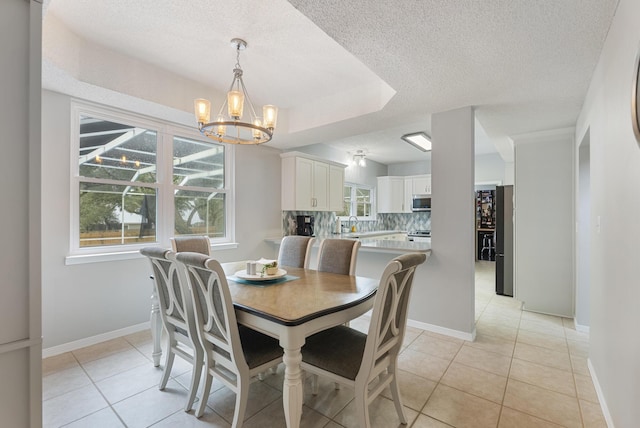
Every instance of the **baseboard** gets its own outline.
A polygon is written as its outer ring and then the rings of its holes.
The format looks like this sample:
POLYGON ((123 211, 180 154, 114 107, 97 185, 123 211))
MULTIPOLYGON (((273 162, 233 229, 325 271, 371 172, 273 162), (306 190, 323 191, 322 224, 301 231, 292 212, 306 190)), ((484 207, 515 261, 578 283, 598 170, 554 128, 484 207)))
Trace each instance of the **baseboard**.
POLYGON ((581 325, 577 323, 576 319, 574 317, 574 326, 576 330, 577 331, 581 332, 586 333, 588 334, 590 331, 590 327, 585 325, 581 325))
POLYGON ((608 427, 609 428, 615 428, 613 422, 612 418, 607 405, 594 368, 591 362, 590 357, 587 360, 588 367, 599 401, 602 412, 608 427))
POLYGON ((432 332, 468 341, 474 341, 476 336, 476 329, 475 324, 471 333, 464 332, 443 327, 431 324, 413 320, 408 319, 407 325, 413 327, 432 332))
POLYGON ((138 332, 150 328, 150 322, 145 322, 143 323, 120 329, 89 337, 59 345, 43 349, 42 354, 43 358, 49 357, 76 350, 84 347, 93 345, 102 342, 138 332))
MULTIPOLYGON (((141 331, 150 328, 150 322, 145 322, 140 324, 74 341, 59 345, 43 349, 42 354, 43 358, 49 357, 76 350, 88 346, 141 331)), ((427 323, 412 320, 408 320, 407 325, 413 327, 449 336, 468 341, 474 341, 476 336, 476 332, 475 325, 472 332, 468 333, 439 326, 427 323)), ((364 315, 370 315, 369 313, 364 315)))

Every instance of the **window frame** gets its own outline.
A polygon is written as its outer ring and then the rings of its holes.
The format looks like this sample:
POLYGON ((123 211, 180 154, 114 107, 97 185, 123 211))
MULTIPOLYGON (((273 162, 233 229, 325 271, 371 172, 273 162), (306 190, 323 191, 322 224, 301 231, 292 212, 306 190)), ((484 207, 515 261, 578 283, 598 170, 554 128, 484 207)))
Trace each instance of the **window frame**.
POLYGON ((238 248, 235 242, 235 188, 234 175, 235 147, 231 145, 224 145, 224 188, 218 189, 184 186, 173 184, 173 137, 185 138, 210 145, 219 143, 212 142, 201 135, 197 129, 168 121, 149 117, 128 111, 98 105, 78 100, 71 100, 70 147, 70 216, 69 251, 65 261, 66 265, 96 261, 124 259, 139 255, 140 248, 153 245, 169 246, 170 242, 169 238, 174 236, 174 218, 175 214, 174 197, 176 189, 191 189, 199 191, 225 193, 225 237, 211 238, 212 249, 238 248), (157 197, 156 204, 157 215, 156 230, 156 241, 152 242, 85 247, 80 247, 80 232, 79 187, 81 182, 113 184, 121 185, 128 182, 79 176, 78 156, 80 144, 80 115, 88 116, 153 130, 157 133, 156 148, 156 183, 143 183, 144 187, 155 188, 157 197))
MULTIPOLYGON (((376 203, 376 196, 375 187, 369 185, 358 183, 349 182, 345 182, 343 187, 351 187, 351 198, 350 213, 357 212, 357 203, 355 195, 357 189, 365 189, 370 191, 371 199, 371 216, 360 216, 354 215, 358 221, 375 221, 377 216, 376 203)), ((347 220, 353 216, 349 215, 350 216, 337 216, 342 220, 347 220)))

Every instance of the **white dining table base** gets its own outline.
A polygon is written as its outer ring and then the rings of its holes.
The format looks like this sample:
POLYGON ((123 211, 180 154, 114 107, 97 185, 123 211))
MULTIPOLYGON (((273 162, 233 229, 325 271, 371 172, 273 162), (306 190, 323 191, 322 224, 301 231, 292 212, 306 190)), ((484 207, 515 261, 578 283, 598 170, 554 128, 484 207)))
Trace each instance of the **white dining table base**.
POLYGON ((280 344, 284 351, 283 362, 285 366, 285 374, 283 384, 283 405, 287 428, 299 428, 302 414, 303 398, 303 372, 301 368, 302 357, 301 350, 308 336, 354 319, 370 310, 375 299, 371 298, 353 307, 322 316, 297 325, 283 325, 260 317, 253 314, 236 309, 237 321, 242 324, 278 339, 280 344))

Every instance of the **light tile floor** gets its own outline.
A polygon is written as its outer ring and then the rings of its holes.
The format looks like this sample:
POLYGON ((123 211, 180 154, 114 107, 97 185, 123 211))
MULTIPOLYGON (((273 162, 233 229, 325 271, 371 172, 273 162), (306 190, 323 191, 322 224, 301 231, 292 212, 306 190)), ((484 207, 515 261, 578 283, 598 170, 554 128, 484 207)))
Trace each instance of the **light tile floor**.
MULTIPOLYGON (((494 263, 478 262, 476 266, 476 306, 477 340, 470 342, 408 327, 403 350, 399 359, 402 394, 409 419, 409 427, 420 428, 445 427, 606 427, 587 366, 588 336, 574 330, 572 320, 521 311, 519 301, 494 294, 494 263)), ((154 368, 150 362, 151 338, 149 332, 142 332, 45 359, 43 363, 43 403, 44 427, 212 427, 231 427, 235 395, 219 383, 214 383, 205 414, 200 420, 183 411, 190 374, 189 365, 177 357, 172 376, 164 392, 157 389, 162 368, 154 368)), ((356 427, 352 391, 345 387, 337 391, 332 383, 320 379, 320 393, 313 397, 307 381, 305 388, 302 427, 356 427)), ((244 427, 276 428, 285 426, 281 395, 283 370, 282 364, 277 373, 252 384, 244 427)), ((369 407, 373 427, 387 428, 400 426, 388 390, 369 407)), ((364 330, 368 324, 366 317, 352 321, 351 326, 364 330)))

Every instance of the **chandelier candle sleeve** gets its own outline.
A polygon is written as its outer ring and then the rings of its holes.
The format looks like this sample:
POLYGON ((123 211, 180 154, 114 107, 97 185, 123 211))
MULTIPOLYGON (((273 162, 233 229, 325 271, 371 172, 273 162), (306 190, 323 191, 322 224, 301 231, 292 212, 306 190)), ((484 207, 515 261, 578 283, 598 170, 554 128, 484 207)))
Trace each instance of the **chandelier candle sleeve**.
POLYGON ((227 96, 228 110, 228 115, 236 120, 241 119, 243 114, 244 100, 244 95, 239 91, 229 91, 227 96))
POLYGON ((208 123, 210 120, 210 112, 211 104, 208 100, 199 98, 201 99, 196 99, 194 103, 195 103, 196 117, 198 123, 208 123))
POLYGON ((270 129, 275 129, 277 120, 278 110, 277 106, 271 105, 265 105, 263 107, 264 127, 270 129))

